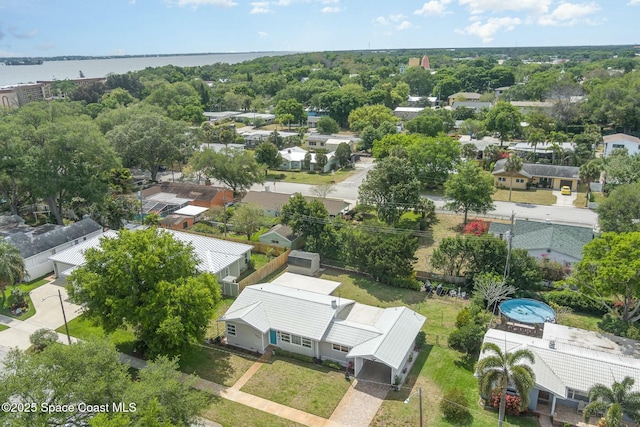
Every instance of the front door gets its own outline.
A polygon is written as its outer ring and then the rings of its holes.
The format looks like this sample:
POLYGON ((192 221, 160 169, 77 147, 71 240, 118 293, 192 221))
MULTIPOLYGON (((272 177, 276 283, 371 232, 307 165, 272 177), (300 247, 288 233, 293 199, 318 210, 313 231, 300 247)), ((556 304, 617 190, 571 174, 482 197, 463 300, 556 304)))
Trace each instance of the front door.
POLYGON ((275 345, 277 345, 277 334, 275 330, 270 330, 270 344, 275 345))

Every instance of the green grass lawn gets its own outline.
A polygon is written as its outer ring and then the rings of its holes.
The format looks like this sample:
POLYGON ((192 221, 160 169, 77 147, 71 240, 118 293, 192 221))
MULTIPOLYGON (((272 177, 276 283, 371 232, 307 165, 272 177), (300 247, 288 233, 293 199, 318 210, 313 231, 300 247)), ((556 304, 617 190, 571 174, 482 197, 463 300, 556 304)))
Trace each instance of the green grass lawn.
POLYGON ((214 397, 212 402, 202 415, 202 417, 218 423, 225 427, 301 427, 302 425, 250 407, 218 397, 214 397))
POLYGON ((9 327, 3 324, 0 324, 0 331, 2 331, 8 329, 9 329, 9 327))
POLYGON ((14 289, 18 289, 26 294, 26 299, 28 303, 29 309, 27 312, 17 316, 11 312, 8 306, 4 306, 0 307, 0 314, 21 320, 25 320, 33 316, 36 312, 30 297, 29 292, 49 282, 49 281, 42 277, 26 283, 22 283, 14 286, 7 286, 4 291, 5 298, 8 298, 14 289))
POLYGON ((280 181, 293 183, 310 184, 314 185, 332 183, 337 183, 343 181, 356 172, 356 169, 342 169, 327 173, 310 173, 306 171, 270 171, 265 178, 265 185, 271 185, 271 191, 277 192, 277 183, 280 181), (277 182, 274 187, 273 182, 277 182))
POLYGON ((343 372, 329 368, 278 356, 273 356, 269 363, 265 363, 242 388, 242 391, 291 407, 326 418, 330 417, 349 387, 349 382, 345 380, 343 372))
POLYGON ((587 330, 599 332, 601 331, 597 324, 603 318, 593 315, 580 314, 572 313, 565 316, 559 323, 566 326, 574 327, 587 330))
POLYGON ((191 374, 195 374, 204 379, 220 384, 231 386, 252 366, 256 359, 251 357, 236 354, 217 349, 207 348, 197 346, 193 346, 182 355, 179 362, 181 371, 191 374))
MULTIPOLYGON (((135 336, 132 331, 121 329, 119 329, 108 335, 106 335, 102 327, 93 323, 83 315, 82 315, 68 322, 69 334, 72 336, 82 340, 87 340, 92 338, 109 336, 107 337, 115 344, 119 351, 129 354, 135 354, 133 350, 135 346, 135 336)), ((65 334, 66 333, 65 326, 63 325, 55 331, 65 334)))
MULTIPOLYGON (((573 204, 577 207, 585 207, 586 205, 586 193, 582 192, 578 193, 577 197, 573 204)), ((598 192, 592 192, 594 202, 598 203, 602 202, 605 198, 605 197, 602 193, 598 192)))
MULTIPOLYGON (((528 190, 513 190, 511 201, 519 203, 526 203, 542 205, 552 205, 556 203, 557 197, 552 194, 551 190, 537 189, 532 189, 528 190)), ((497 189, 492 198, 495 201, 509 201, 509 188, 505 189, 497 189)))
POLYGON ((272 260, 273 259, 265 254, 252 252, 251 255, 251 260, 253 261, 254 265, 254 270, 258 270, 272 260))

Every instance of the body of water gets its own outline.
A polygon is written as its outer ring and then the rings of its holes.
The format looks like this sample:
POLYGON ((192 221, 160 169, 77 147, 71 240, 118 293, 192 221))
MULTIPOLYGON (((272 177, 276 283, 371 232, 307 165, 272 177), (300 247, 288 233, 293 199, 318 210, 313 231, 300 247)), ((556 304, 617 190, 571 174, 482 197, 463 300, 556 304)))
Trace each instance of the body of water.
POLYGON ((279 56, 291 54, 295 52, 251 52, 249 53, 232 53, 197 55, 158 56, 96 59, 79 60, 51 61, 46 60, 40 65, 29 65, 7 66, 2 62, 0 66, 0 86, 12 85, 22 83, 34 83, 39 80, 59 80, 80 78, 80 70, 86 78, 104 77, 110 74, 124 74, 130 71, 135 71, 150 67, 157 67, 172 65, 183 67, 209 65, 217 63, 227 63, 232 64, 267 56, 279 56))

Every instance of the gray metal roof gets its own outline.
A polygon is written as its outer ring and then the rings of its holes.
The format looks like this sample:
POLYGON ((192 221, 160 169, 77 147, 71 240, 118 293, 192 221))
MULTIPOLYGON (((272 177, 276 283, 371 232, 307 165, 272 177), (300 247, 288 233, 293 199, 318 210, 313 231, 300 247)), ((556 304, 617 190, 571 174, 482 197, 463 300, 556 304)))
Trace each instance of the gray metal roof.
POLYGON ((8 234, 4 236, 7 240, 19 249, 23 258, 28 258, 37 254, 47 251, 63 244, 75 240, 103 229, 98 223, 89 218, 85 218, 67 226, 48 225, 44 229, 40 227, 27 233, 21 232, 8 234))
MULTIPOLYGON (((566 397, 566 387, 584 392, 588 391, 593 385, 598 383, 609 385, 615 380, 620 381, 627 375, 635 379, 634 391, 640 391, 640 362, 639 358, 640 343, 632 340, 555 324, 546 323, 544 327, 543 338, 537 338, 490 328, 485 335, 484 342, 492 342, 508 351, 525 347, 535 354, 535 362, 532 367, 536 376, 536 383, 560 396, 566 397), (552 340, 555 348, 549 348, 552 340)), ((481 353, 480 358, 485 357, 481 353)))
MULTIPOLYGON (((512 242, 514 247, 528 250, 541 249, 543 250, 548 249, 565 254, 577 259, 582 259, 582 248, 594 238, 594 232, 592 228, 569 225, 523 220, 516 220, 514 224, 514 234, 512 242)), ((492 234, 506 234, 510 229, 511 225, 491 222, 488 232, 492 234)))
MULTIPOLYGON (((533 177, 550 177, 554 178, 577 179, 579 178, 579 168, 577 167, 545 164, 523 163, 521 174, 525 175, 529 175, 533 177)), ((505 173, 504 168, 507 159, 502 159, 495 162, 493 174, 505 173)))

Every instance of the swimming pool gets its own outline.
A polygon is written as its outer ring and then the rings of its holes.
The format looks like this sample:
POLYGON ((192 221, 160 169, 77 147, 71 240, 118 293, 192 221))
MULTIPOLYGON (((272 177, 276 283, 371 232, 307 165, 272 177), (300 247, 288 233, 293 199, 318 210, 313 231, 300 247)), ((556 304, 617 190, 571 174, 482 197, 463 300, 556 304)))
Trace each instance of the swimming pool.
POLYGON ((513 299, 505 301, 499 305, 500 312, 505 316, 514 321, 526 324, 536 324, 548 322, 555 322, 555 313, 553 309, 545 303, 536 300, 523 298, 521 299, 513 299))

